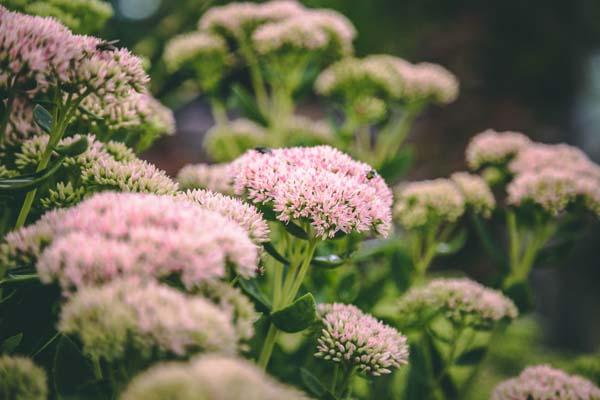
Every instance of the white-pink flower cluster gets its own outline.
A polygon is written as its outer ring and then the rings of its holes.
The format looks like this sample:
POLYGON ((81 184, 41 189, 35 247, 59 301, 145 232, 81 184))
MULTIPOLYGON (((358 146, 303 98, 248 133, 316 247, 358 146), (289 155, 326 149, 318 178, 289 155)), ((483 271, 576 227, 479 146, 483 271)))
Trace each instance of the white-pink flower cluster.
POLYGON ((316 357, 339 363, 344 363, 356 368, 362 373, 375 376, 392 373, 392 370, 408 363, 409 350, 406 337, 401 334, 395 329, 382 323, 372 316, 364 313, 354 305, 335 303, 319 305, 319 312, 322 317, 323 328, 318 341, 316 357))
POLYGON ((0 65, 7 66, 0 76, 0 84, 11 86, 26 82, 35 83, 38 89, 44 89, 50 85, 61 87, 72 93, 82 94, 90 92, 102 95, 110 94, 120 97, 125 97, 131 88, 139 92, 144 90, 149 79, 142 66, 141 60, 124 49, 106 50, 102 48, 102 40, 94 37, 74 35, 64 26, 52 18, 37 17, 4 10, 0 24, 0 65))
POLYGON ((83 352, 94 359, 115 362, 122 361, 129 350, 150 357, 157 352, 181 357, 200 352, 218 352, 228 354, 235 354, 237 347, 237 337, 229 314, 203 297, 188 295, 168 286, 152 282, 141 283, 134 279, 115 281, 102 287, 87 287, 72 296, 62 308, 58 328, 61 333, 78 337, 83 345, 83 352))
POLYGON ((519 206, 529 203, 537 205, 550 214, 557 215, 567 210, 569 206, 579 203, 596 215, 600 215, 600 166, 594 163, 580 150, 572 146, 561 144, 552 145, 539 143, 532 143, 520 151, 509 165, 509 169, 516 176, 507 188, 508 196, 507 202, 512 205, 519 206))
POLYGON ((451 179, 453 182, 459 189, 464 199, 466 206, 472 209, 475 213, 480 214, 486 217, 490 217, 492 210, 496 207, 496 202, 492 192, 485 180, 478 175, 470 174, 466 172, 458 172, 451 175, 451 179))
POLYGON ((187 65, 196 61, 200 62, 204 57, 219 56, 225 58, 228 52, 227 44, 223 38, 215 34, 203 32, 192 32, 179 35, 173 38, 166 44, 163 56, 167 68, 172 72, 176 71, 187 65))
POLYGON ((301 13, 304 9, 302 5, 294 0, 274 0, 263 3, 238 2, 211 8, 203 15, 199 22, 199 28, 204 31, 209 31, 222 34, 233 37, 237 39, 243 39, 245 35, 251 34, 254 29, 264 23, 279 21, 301 13))
POLYGON ((41 280, 46 283, 57 282, 66 294, 82 287, 102 284, 121 277, 134 276, 144 280, 158 279, 178 276, 188 289, 204 281, 225 278, 230 265, 242 277, 251 277, 256 274, 259 255, 258 247, 252 241, 243 227, 216 212, 205 209, 199 204, 169 196, 142 194, 105 192, 95 195, 72 208, 46 213, 37 223, 8 234, 0 250, 0 258, 8 265, 15 265, 21 259, 35 265, 41 280))
POLYGON ((270 231, 267 223, 262 214, 253 206, 235 198, 206 190, 197 189, 179 193, 177 197, 199 204, 202 208, 216 212, 230 219, 245 229, 252 240, 258 244, 269 241, 269 237, 270 231))
POLYGON ((459 84, 457 78, 447 70, 441 66, 429 63, 423 63, 413 64, 400 58, 388 55, 377 54, 360 59, 344 59, 332 65, 320 74, 315 83, 315 88, 318 93, 328 96, 335 95, 340 95, 344 97, 386 96, 392 100, 422 101, 427 100, 442 103, 449 103, 455 100, 459 91, 459 84))
POLYGON ((233 182, 234 178, 232 170, 231 164, 227 163, 221 164, 192 164, 184 166, 178 173, 177 178, 181 189, 207 189, 216 192, 229 195, 234 193, 233 182))
POLYGON ((476 282, 466 278, 458 279, 436 279, 421 287, 412 288, 400 298, 398 305, 399 317, 408 325, 422 320, 440 314, 454 322, 474 327, 488 327, 492 324, 504 320, 511 320, 517 317, 518 311, 514 303, 500 292, 486 287, 476 282))
POLYGON ((181 363, 163 363, 152 367, 135 378, 129 385, 122 395, 121 400, 159 400, 163 399, 198 400, 310 400, 304 393, 291 387, 280 383, 249 361, 241 358, 227 357, 214 354, 205 354, 189 362, 181 363))
POLYGON ((538 365, 525 368, 518 377, 504 381, 495 388, 491 396, 491 400, 600 400, 600 389, 590 381, 579 376, 575 375, 570 375, 561 370, 553 368, 548 365, 538 365))
POLYGON ((478 134, 472 138, 466 150, 466 159, 468 164, 471 169, 476 170, 489 165, 496 166, 500 166, 504 165, 517 155, 520 151, 528 146, 531 142, 529 138, 522 133, 509 131, 499 132, 489 129, 478 134))
POLYGON ((438 178, 433 180, 428 180, 400 185, 396 203, 394 207, 394 216, 401 225, 407 229, 416 229, 430 225, 435 225, 443 223, 454 223, 465 213, 465 200, 458 187, 449 179, 438 178))
POLYGON ((349 156, 330 146, 317 146, 315 147, 299 147, 259 151, 251 150, 232 163, 236 193, 245 197, 254 203, 270 207, 277 213, 277 218, 284 223, 306 221, 310 223, 314 236, 322 239, 331 238, 340 233, 362 232, 367 233, 372 232, 386 236, 391 228, 391 214, 392 194, 382 178, 368 165, 354 160, 349 156))
POLYGON ((255 48, 261 54, 267 54, 282 50, 286 47, 306 51, 324 50, 332 47, 340 55, 350 55, 353 51, 352 42, 356 35, 356 30, 350 21, 342 15, 332 10, 324 10, 306 9, 301 12, 281 21, 266 24, 258 28, 254 33, 252 37, 255 48))

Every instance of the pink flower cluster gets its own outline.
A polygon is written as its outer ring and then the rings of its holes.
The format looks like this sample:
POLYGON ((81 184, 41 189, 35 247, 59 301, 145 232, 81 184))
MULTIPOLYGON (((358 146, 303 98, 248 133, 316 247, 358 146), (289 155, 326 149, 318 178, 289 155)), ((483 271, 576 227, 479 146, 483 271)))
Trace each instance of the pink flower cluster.
POLYGON ((408 183, 399 187, 397 200, 394 209, 394 215, 401 225, 407 229, 415 229, 430 225, 434 225, 446 222, 449 223, 454 223, 464 214, 465 208, 465 201, 458 187, 451 180, 440 178, 438 179, 421 181, 408 183))
POLYGON ((205 189, 229 195, 234 193, 233 182, 233 174, 231 166, 228 162, 223 164, 192 164, 184 166, 179 172, 177 178, 181 189, 205 189))
POLYGON ((323 327, 321 335, 318 339, 317 352, 314 356, 338 363, 346 363, 357 368, 360 372, 375 376, 391 373, 393 369, 407 364, 409 351, 406 337, 393 328, 386 325, 352 305, 336 303, 320 305, 319 312, 322 316, 323 327))
POLYGON ((214 354, 204 354, 189 362, 175 363, 164 363, 156 365, 134 378, 122 395, 121 400, 158 400, 157 394, 163 399, 216 400, 310 400, 303 392, 292 387, 280 383, 248 360, 214 354))
POLYGON ((291 17, 278 22, 268 23, 258 28, 254 33, 252 38, 257 51, 262 54, 270 53, 287 46, 298 49, 309 50, 323 50, 327 48, 336 47, 340 55, 350 55, 353 51, 352 42, 356 36, 356 30, 350 21, 342 15, 332 10, 325 10, 305 9, 291 17))
POLYGON ((397 57, 379 54, 366 57, 362 59, 344 59, 332 65, 320 74, 315 83, 315 88, 318 93, 325 95, 333 95, 340 94, 347 97, 356 95, 356 88, 361 88, 361 96, 368 96, 384 94, 394 100, 406 100, 410 101, 429 100, 442 103, 449 103, 455 100, 458 95, 459 85, 457 78, 447 70, 439 65, 428 63, 413 64, 397 57))
POLYGON ((491 400, 547 400, 551 399, 560 400, 600 400, 600 389, 591 382, 581 377, 574 375, 570 375, 558 369, 553 368, 547 365, 538 365, 529 367, 522 371, 518 377, 504 381, 497 386, 492 393, 491 400))
POLYGON ((252 242, 243 228, 232 220, 192 202, 168 196, 104 192, 91 197, 73 208, 47 213, 35 224, 10 233, 0 249, 0 258, 10 265, 19 259, 34 262, 41 280, 47 283, 58 282, 66 294, 83 286, 97 285, 125 276, 134 276, 146 279, 164 278, 177 275, 186 287, 190 288, 203 281, 225 277, 230 264, 243 278, 256 275, 259 253, 257 245, 252 242))
POLYGON ((157 350, 163 353, 183 356, 202 351, 235 354, 237 347, 237 337, 231 321, 232 316, 202 297, 188 295, 168 286, 153 282, 141 283, 133 279, 115 281, 100 287, 88 287, 73 295, 62 308, 58 329, 65 334, 78 336, 83 344, 84 352, 93 358, 113 362, 122 360, 128 350, 135 350, 148 355, 157 350))
POLYGON ((93 37, 74 35, 64 26, 52 18, 36 17, 3 10, 2 18, 0 22, 0 65, 6 65, 7 69, 0 75, 0 82, 11 86, 25 82, 36 82, 38 90, 46 88, 50 85, 65 87, 72 93, 81 94, 91 92, 101 95, 112 94, 118 97, 125 97, 131 88, 139 92, 144 90, 149 79, 143 69, 141 60, 124 49, 110 50, 102 50, 102 40, 93 37))
POLYGON ((414 287, 401 297, 398 304, 400 317, 405 321, 419 320, 424 315, 431 315, 431 312, 438 312, 453 321, 477 327, 486 326, 505 319, 510 320, 517 317, 518 311, 514 303, 500 292, 486 287, 465 277, 460 279, 437 279, 433 280, 423 287, 414 287))
POLYGON ((459 189, 463 196, 466 205, 472 209, 475 213, 480 214, 486 217, 490 217, 492 210, 496 207, 496 202, 492 192, 485 180, 478 175, 471 174, 464 172, 458 172, 451 175, 451 179, 459 189))
POLYGON ((260 4, 248 2, 239 2, 211 8, 203 15, 199 22, 199 28, 204 31, 210 31, 218 33, 222 33, 240 39, 251 32, 258 26, 267 22, 273 22, 282 20, 298 14, 303 11, 302 5, 293 0, 274 0, 260 4))
POLYGON ((267 222, 263 219, 263 215, 253 206, 235 198, 205 190, 190 190, 178 194, 177 197, 199 204, 202 208, 216 212, 228 218, 245 229, 252 240, 258 244, 269 241, 269 237, 270 231, 267 222))
POLYGON ((536 204, 551 215, 557 215, 565 211, 570 205, 579 202, 595 215, 600 215, 600 166, 594 163, 580 150, 574 147, 564 144, 551 145, 539 143, 532 143, 521 150, 509 165, 509 169, 516 176, 507 188, 508 196, 507 202, 512 205, 518 206, 528 203, 536 204))
POLYGON ((504 132, 499 132, 489 129, 474 136, 468 145, 466 152, 467 163, 471 169, 476 170, 488 165, 502 165, 508 162, 531 143, 528 137, 521 133, 508 131, 504 132))
POLYGON ((292 221, 309 221, 315 236, 323 239, 334 237, 337 233, 372 232, 386 236, 391 228, 391 214, 392 194, 382 178, 368 165, 354 160, 340 151, 329 146, 318 146, 314 147, 298 147, 263 151, 251 150, 232 163, 236 194, 244 196, 254 203, 272 207, 277 214, 277 218, 284 223, 292 221))

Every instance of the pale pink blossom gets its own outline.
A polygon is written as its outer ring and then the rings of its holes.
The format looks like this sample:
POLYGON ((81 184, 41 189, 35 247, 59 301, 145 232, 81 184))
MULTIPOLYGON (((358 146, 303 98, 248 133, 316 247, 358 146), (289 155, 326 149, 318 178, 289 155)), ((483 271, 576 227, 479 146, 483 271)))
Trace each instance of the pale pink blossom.
POLYGON ((483 178, 478 175, 471 174, 464 172, 458 172, 451 175, 451 180, 456 184, 463 196, 466 206, 470 208, 476 213, 481 214, 486 217, 491 216, 491 212, 496 207, 496 202, 493 193, 483 178))
POLYGON ((405 321, 411 321, 437 312, 457 323, 462 323, 476 327, 483 327, 504 320, 511 320, 517 317, 518 311, 514 303, 500 292, 486 287, 476 282, 466 278, 448 279, 434 279, 424 286, 412 288, 399 299, 398 308, 400 318, 405 321))
POLYGON ((395 329, 382 323, 372 316, 364 313, 354 305, 335 303, 319 305, 319 312, 324 326, 318 339, 317 352, 314 356, 338 363, 344 363, 357 368, 362 373, 375 376, 390 374, 392 370, 408 363, 409 350, 406 337, 401 334, 395 329))
POLYGON ((454 223, 464 214, 465 208, 465 199, 457 186, 449 179, 438 178, 438 179, 407 183, 399 186, 397 192, 397 199, 394 209, 394 216, 402 226, 408 229, 413 229, 422 227, 433 224, 448 223, 454 223))
POLYGON ((229 195, 234 193, 233 182, 233 175, 230 163, 224 163, 222 164, 192 164, 184 166, 178 173, 177 178, 181 189, 205 189, 229 195))
POLYGON ((63 334, 77 336, 82 343, 84 353, 93 358, 105 360, 109 362, 122 362, 128 351, 136 351, 148 356, 154 352, 182 357, 202 351, 235 354, 237 347, 237 337, 229 314, 202 297, 185 294, 174 288, 153 282, 139 282, 133 279, 115 281, 100 287, 88 287, 73 295, 62 308, 58 328, 63 334))
POLYGON ((518 377, 507 380, 496 386, 491 396, 491 400, 600 400, 600 389, 590 381, 579 376, 575 375, 570 375, 561 370, 553 368, 548 365, 527 366, 518 377))
POLYGON ((268 241, 270 232, 268 225, 262 214, 253 206, 238 199, 218 193, 200 189, 196 189, 180 193, 176 197, 191 201, 198 204, 205 209, 216 212, 224 216, 243 227, 254 242, 258 244, 268 241))
POLYGON ((476 170, 487 165, 499 165, 506 164, 522 150, 529 146, 531 142, 529 138, 522 133, 509 131, 499 132, 489 129, 474 136, 471 140, 466 151, 466 156, 467 162, 470 168, 476 170))
POLYGON ((292 221, 309 221, 315 236, 321 238, 332 238, 338 233, 365 232, 373 232, 386 236, 391 228, 391 211, 392 195, 384 180, 368 165, 354 160, 340 151, 329 146, 318 146, 314 147, 298 147, 263 151, 251 150, 232 163, 236 194, 244 196, 254 203, 272 207, 277 214, 277 218, 284 223, 292 221))
POLYGON ((98 285, 120 276, 133 276, 145 279, 158 279, 176 275, 188 289, 205 280, 225 278, 230 266, 244 278, 256 275, 259 253, 257 245, 252 242, 244 228, 218 213, 203 208, 197 204, 168 196, 104 192, 93 196, 73 208, 49 212, 33 225, 10 233, 0 248, 0 257, 9 265, 16 264, 15 260, 26 260, 35 265, 42 281, 47 283, 58 282, 66 294, 82 286, 98 285))

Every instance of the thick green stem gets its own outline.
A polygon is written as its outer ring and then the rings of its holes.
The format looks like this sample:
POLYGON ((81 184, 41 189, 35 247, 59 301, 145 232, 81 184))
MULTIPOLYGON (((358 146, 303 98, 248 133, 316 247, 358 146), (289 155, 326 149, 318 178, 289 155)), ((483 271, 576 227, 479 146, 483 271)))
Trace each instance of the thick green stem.
POLYGON ((405 111, 400 118, 392 121, 390 126, 385 129, 379 136, 376 142, 374 159, 376 160, 373 167, 378 168, 392 155, 397 154, 408 135, 416 117, 423 108, 424 104, 420 102, 407 104, 405 111))
MULTIPOLYGON (((275 301, 275 294, 277 289, 274 290, 274 296, 273 311, 287 307, 293 302, 309 267, 316 247, 317 240, 312 238, 309 242, 300 265, 296 262, 297 257, 292 257, 290 266, 280 294, 280 301, 275 301)), ((279 330, 271 323, 258 360, 258 365, 264 370, 266 370, 279 334, 279 330)), ((281 279, 275 278, 274 285, 281 285, 281 279)), ((278 274, 276 271, 276 278, 278 274)))
MULTIPOLYGON (((43 153, 36 170, 38 172, 46 168, 50 160, 53 151, 56 146, 61 140, 72 117, 74 112, 80 103, 90 92, 84 93, 76 99, 72 99, 70 95, 64 103, 62 103, 61 92, 58 88, 56 91, 54 104, 55 104, 52 121, 52 128, 47 145, 43 153)), ((25 223, 32 207, 37 192, 37 188, 27 193, 16 222, 15 229, 22 227, 25 223)))
POLYGON ((330 391, 331 393, 335 393, 336 391, 337 382, 339 374, 340 366, 340 364, 339 363, 335 363, 335 365, 332 380, 331 379, 330 391))
POLYGON ((511 273, 516 268, 519 262, 520 247, 519 236, 515 212, 509 209, 506 213, 506 223, 508 232, 509 240, 509 245, 510 265, 511 273))
POLYGON ((258 105, 260 110, 264 113, 268 110, 268 99, 264 81, 258 60, 254 52, 245 39, 240 40, 240 49, 244 58, 245 58, 249 68, 251 81, 258 105))
POLYGON ((274 348, 275 343, 279 335, 279 330, 271 323, 270 323, 267 335, 260 354, 259 356, 258 363, 259 367, 263 370, 266 370, 274 348))

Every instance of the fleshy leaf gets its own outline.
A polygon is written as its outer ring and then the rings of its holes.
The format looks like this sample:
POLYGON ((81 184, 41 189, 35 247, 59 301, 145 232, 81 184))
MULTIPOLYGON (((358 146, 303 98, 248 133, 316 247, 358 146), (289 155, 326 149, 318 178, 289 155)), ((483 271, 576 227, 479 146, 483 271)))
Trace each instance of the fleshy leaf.
POLYGON ((276 327, 285 332, 294 333, 302 331, 310 326, 317 318, 315 299, 311 293, 307 293, 294 301, 292 304, 271 314, 272 321, 276 327))
POLYGON ((33 110, 33 114, 34 120, 38 126, 40 126, 46 133, 50 133, 52 129, 52 125, 53 123, 51 114, 43 106, 36 104, 33 110))

